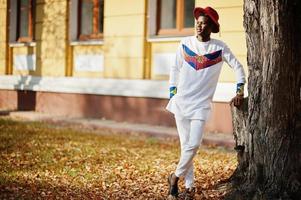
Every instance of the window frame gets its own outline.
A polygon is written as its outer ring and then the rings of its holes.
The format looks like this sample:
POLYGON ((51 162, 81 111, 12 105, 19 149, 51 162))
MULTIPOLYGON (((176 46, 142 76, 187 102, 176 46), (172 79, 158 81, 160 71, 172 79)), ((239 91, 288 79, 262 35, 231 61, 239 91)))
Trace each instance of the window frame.
POLYGON ((172 29, 162 29, 160 28, 161 24, 160 25, 161 19, 161 1, 163 0, 157 0, 157 14, 156 19, 157 17, 157 23, 156 32, 157 36, 166 36, 170 35, 175 36, 173 35, 180 36, 189 35, 194 33, 194 27, 189 28, 185 28, 184 25, 184 21, 185 11, 184 6, 185 0, 176 0, 176 27, 172 29))
POLYGON ((17 15, 16 32, 16 41, 19 42, 23 43, 27 42, 31 42, 34 40, 34 36, 33 31, 34 33, 33 27, 34 7, 33 0, 28 0, 29 4, 27 10, 28 8, 28 37, 21 37, 20 34, 21 15, 21 0, 18 0, 17 3, 17 15))
MULTIPOLYGON (((93 30, 92 34, 87 35, 83 34, 81 34, 81 15, 82 1, 85 1, 83 0, 79 0, 78 7, 78 40, 81 41, 93 40, 102 39, 103 37, 103 32, 99 32, 99 23, 100 13, 98 7, 99 9, 99 0, 89 0, 93 2, 93 19, 92 26, 93 30)), ((103 0, 103 4, 104 4, 104 0, 103 0)))

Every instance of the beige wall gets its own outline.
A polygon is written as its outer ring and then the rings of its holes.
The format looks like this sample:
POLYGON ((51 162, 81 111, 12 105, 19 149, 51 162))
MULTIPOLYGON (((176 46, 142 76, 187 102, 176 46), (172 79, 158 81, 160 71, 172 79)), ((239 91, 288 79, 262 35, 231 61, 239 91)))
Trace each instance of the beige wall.
POLYGON ((68 14, 67 9, 67 0, 37 0, 37 5, 36 12, 37 10, 36 37, 37 66, 41 71, 41 76, 64 76, 66 69, 66 31, 68 27, 67 22, 67 18, 68 14))
MULTIPOLYGON (((23 71, 15 70, 14 66, 13 74, 44 76, 60 76, 93 77, 116 78, 143 79, 143 78, 160 79, 168 79, 168 75, 157 75, 153 73, 154 63, 151 62, 155 53, 174 53, 180 41, 150 42, 146 41, 147 37, 146 33, 147 23, 146 18, 147 0, 105 0, 104 17, 104 37, 103 44, 85 45, 79 44, 71 46, 68 39, 69 30, 68 23, 69 10, 67 0, 37 0, 36 14, 35 42, 33 46, 18 46, 10 47, 12 52, 11 61, 15 55, 28 54, 36 54, 36 71, 23 71), (102 54, 104 57, 104 69, 100 72, 88 72, 76 71, 74 68, 74 58, 79 55, 84 55, 87 54, 102 54)), ((214 38, 220 39, 227 43, 229 47, 246 68, 246 46, 243 25, 243 0, 196 0, 196 6, 212 6, 218 11, 220 16, 221 32, 218 34, 212 34, 214 38)), ((6 7, 7 1, 0 1, 0 74, 4 74, 9 62, 6 57, 7 54, 5 41, 6 37, 6 7)), ((235 78, 232 69, 225 64, 220 77, 220 82, 234 82, 235 78)))
POLYGON ((6 52, 7 54, 6 47, 6 27, 7 13, 6 9, 7 9, 6 5, 6 0, 2 1, 0 1, 0 73, 1 75, 5 74, 6 68, 6 52))
POLYGON ((144 70, 144 59, 145 37, 145 15, 146 15, 145 11, 146 1, 140 0, 106 0, 105 3, 104 34, 105 41, 104 39, 105 71, 105 77, 140 79, 143 78, 144 70))
MULTIPOLYGON (((71 57, 76 58, 76 56, 85 55, 104 54, 103 49, 103 45, 75 45, 77 46, 73 46, 72 51, 73 56, 71 57)), ((73 63, 72 66, 73 66, 72 75, 76 77, 91 77, 95 78, 100 77, 104 77, 104 73, 102 72, 94 72, 76 71, 75 68, 75 63, 73 63)))
POLYGON ((151 65, 151 78, 157 80, 165 80, 169 78, 169 75, 159 75, 154 73, 154 66, 155 68, 153 61, 152 63, 153 59, 154 54, 167 53, 175 53, 179 43, 179 41, 173 41, 171 42, 152 42, 150 43, 151 49, 150 53, 148 56, 150 57, 151 65))

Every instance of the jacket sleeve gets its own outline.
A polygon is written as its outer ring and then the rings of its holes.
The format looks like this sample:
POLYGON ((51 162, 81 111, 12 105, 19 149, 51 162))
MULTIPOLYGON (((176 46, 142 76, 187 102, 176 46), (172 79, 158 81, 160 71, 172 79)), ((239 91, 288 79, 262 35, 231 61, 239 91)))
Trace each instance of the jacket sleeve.
POLYGON ((177 50, 174 64, 170 67, 169 85, 171 87, 177 87, 179 79, 179 76, 180 70, 182 66, 183 61, 182 44, 180 44, 177 50))
POLYGON ((237 86, 236 93, 238 94, 242 94, 243 96, 244 85, 246 81, 244 68, 243 67, 242 65, 233 54, 229 48, 225 45, 224 49, 223 50, 223 58, 231 68, 233 68, 235 72, 237 86))
POLYGON ((177 50, 174 64, 170 67, 169 85, 169 90, 170 98, 172 98, 177 92, 177 88, 179 79, 180 69, 182 66, 183 61, 182 44, 180 44, 177 50))
POLYGON ((236 77, 236 80, 237 84, 240 83, 245 83, 245 73, 242 65, 233 54, 230 49, 226 46, 225 46, 223 50, 223 58, 227 63, 230 67, 234 69, 236 77))

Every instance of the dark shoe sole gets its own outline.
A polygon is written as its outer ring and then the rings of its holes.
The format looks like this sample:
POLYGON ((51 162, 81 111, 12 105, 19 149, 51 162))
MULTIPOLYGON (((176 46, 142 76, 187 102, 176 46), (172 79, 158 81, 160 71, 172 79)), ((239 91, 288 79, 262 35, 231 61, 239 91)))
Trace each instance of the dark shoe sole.
POLYGON ((168 176, 168 181, 167 179, 169 187, 168 195, 168 199, 173 199, 169 197, 172 197, 177 198, 178 196, 178 186, 176 185, 171 185, 171 180, 173 173, 168 176))

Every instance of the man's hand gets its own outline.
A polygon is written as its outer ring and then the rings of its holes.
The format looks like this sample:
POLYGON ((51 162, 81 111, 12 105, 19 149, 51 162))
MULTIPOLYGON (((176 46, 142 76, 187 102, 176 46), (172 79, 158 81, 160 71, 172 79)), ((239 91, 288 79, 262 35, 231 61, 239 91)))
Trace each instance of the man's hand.
POLYGON ((237 94, 236 96, 231 99, 230 103, 231 107, 233 105, 236 107, 240 107, 243 103, 243 99, 244 101, 243 96, 244 95, 237 94))

